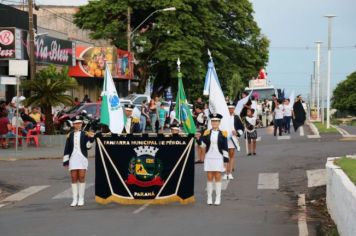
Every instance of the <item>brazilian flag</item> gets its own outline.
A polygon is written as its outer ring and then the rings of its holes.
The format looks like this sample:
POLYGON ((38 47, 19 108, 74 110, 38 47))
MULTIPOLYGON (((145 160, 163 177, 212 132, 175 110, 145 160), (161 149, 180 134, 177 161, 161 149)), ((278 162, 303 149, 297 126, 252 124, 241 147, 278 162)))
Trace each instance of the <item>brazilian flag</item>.
POLYGON ((176 98, 175 111, 175 117, 182 125, 185 132, 185 133, 194 134, 196 133, 196 129, 195 125, 186 97, 182 81, 182 75, 179 71, 178 76, 178 93, 176 98))

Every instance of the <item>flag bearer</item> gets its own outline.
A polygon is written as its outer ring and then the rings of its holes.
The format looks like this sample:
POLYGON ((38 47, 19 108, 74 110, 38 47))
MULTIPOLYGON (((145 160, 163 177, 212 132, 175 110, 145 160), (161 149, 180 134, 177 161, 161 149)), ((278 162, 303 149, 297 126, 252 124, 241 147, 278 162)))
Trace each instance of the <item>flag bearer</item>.
POLYGON ((240 149, 237 137, 239 137, 243 135, 244 127, 241 120, 239 116, 234 113, 236 105, 235 103, 229 102, 227 104, 229 110, 230 116, 230 124, 232 128, 232 133, 228 135, 228 145, 229 161, 227 165, 226 172, 227 173, 223 175, 223 179, 225 180, 230 179, 230 180, 234 179, 232 172, 234 168, 235 164, 235 149, 240 149))
POLYGON ((74 130, 69 133, 67 137, 65 147, 63 161, 63 166, 69 169, 71 174, 72 190, 73 200, 70 206, 72 207, 77 206, 84 206, 85 183, 86 171, 88 167, 88 151, 92 146, 93 141, 94 143, 94 133, 90 132, 85 132, 81 130, 83 121, 80 116, 76 116, 71 120, 73 125, 74 130))
POLYGON ((206 153, 204 163, 204 169, 207 173, 207 204, 212 206, 213 202, 212 196, 213 190, 213 184, 215 180, 215 188, 216 196, 214 204, 217 205, 221 205, 221 173, 225 171, 224 163, 227 163, 229 160, 227 138, 227 132, 219 130, 220 121, 222 120, 222 115, 215 113, 209 115, 211 122, 212 129, 206 130, 202 137, 198 132, 197 137, 197 144, 206 149, 206 153))

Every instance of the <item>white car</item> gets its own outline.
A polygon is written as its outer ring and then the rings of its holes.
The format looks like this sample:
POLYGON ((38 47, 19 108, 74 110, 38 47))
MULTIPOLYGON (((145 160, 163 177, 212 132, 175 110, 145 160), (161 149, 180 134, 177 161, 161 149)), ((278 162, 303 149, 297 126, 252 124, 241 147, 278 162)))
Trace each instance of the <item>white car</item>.
POLYGON ((131 94, 126 97, 122 98, 120 98, 120 103, 127 104, 134 104, 136 106, 141 105, 144 100, 146 100, 148 104, 151 99, 150 96, 143 94, 131 94))

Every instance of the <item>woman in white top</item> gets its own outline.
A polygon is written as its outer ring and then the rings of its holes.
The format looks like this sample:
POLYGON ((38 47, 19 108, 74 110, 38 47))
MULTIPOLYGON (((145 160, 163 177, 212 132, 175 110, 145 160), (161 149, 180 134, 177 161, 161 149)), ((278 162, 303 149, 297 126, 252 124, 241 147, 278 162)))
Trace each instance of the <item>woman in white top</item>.
POLYGON ((279 131, 279 136, 282 136, 283 120, 283 106, 281 100, 277 99, 273 102, 275 102, 274 117, 275 118, 274 123, 274 136, 276 136, 277 132, 277 127, 279 131))
POLYGON ((285 133, 291 134, 290 133, 290 125, 292 117, 293 108, 291 104, 290 103, 290 99, 286 99, 284 102, 283 109, 283 116, 284 114, 283 120, 285 133))
POLYGON ((228 151, 227 136, 227 132, 219 130, 220 120, 222 119, 222 115, 214 113, 209 116, 211 123, 212 129, 205 131, 202 137, 200 137, 200 133, 197 134, 197 142, 201 147, 206 149, 204 164, 204 169, 207 173, 207 205, 213 205, 212 195, 213 189, 213 184, 215 180, 215 188, 216 194, 215 205, 221 205, 221 173, 225 171, 224 163, 228 163, 229 159, 228 151))

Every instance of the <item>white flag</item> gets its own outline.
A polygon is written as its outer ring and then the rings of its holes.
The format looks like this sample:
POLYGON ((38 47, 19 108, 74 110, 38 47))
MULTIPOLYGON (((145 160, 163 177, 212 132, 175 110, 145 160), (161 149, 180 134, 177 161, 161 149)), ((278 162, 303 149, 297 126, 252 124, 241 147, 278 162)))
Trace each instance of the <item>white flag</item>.
POLYGON ((240 117, 241 110, 242 112, 244 106, 248 101, 250 98, 252 94, 253 90, 251 90, 249 94, 249 95, 244 98, 240 99, 237 104, 235 110, 235 114, 239 115, 240 117))
POLYGON ((124 126, 124 121, 123 110, 120 104, 120 100, 118 95, 116 89, 113 79, 108 66, 106 66, 105 71, 103 90, 101 95, 102 97, 101 111, 101 115, 100 122, 108 126, 111 132, 117 134, 121 134, 123 130, 124 126))
MULTIPOLYGON (((209 109, 211 113, 217 113, 222 115, 223 117, 220 124, 220 130, 225 131, 227 131, 229 136, 231 136, 233 127, 231 127, 230 116, 226 101, 217 76, 214 66, 213 62, 209 62, 208 67, 204 89, 204 95, 209 95, 209 109)), ((211 127, 210 121, 209 123, 209 127, 211 127)))

